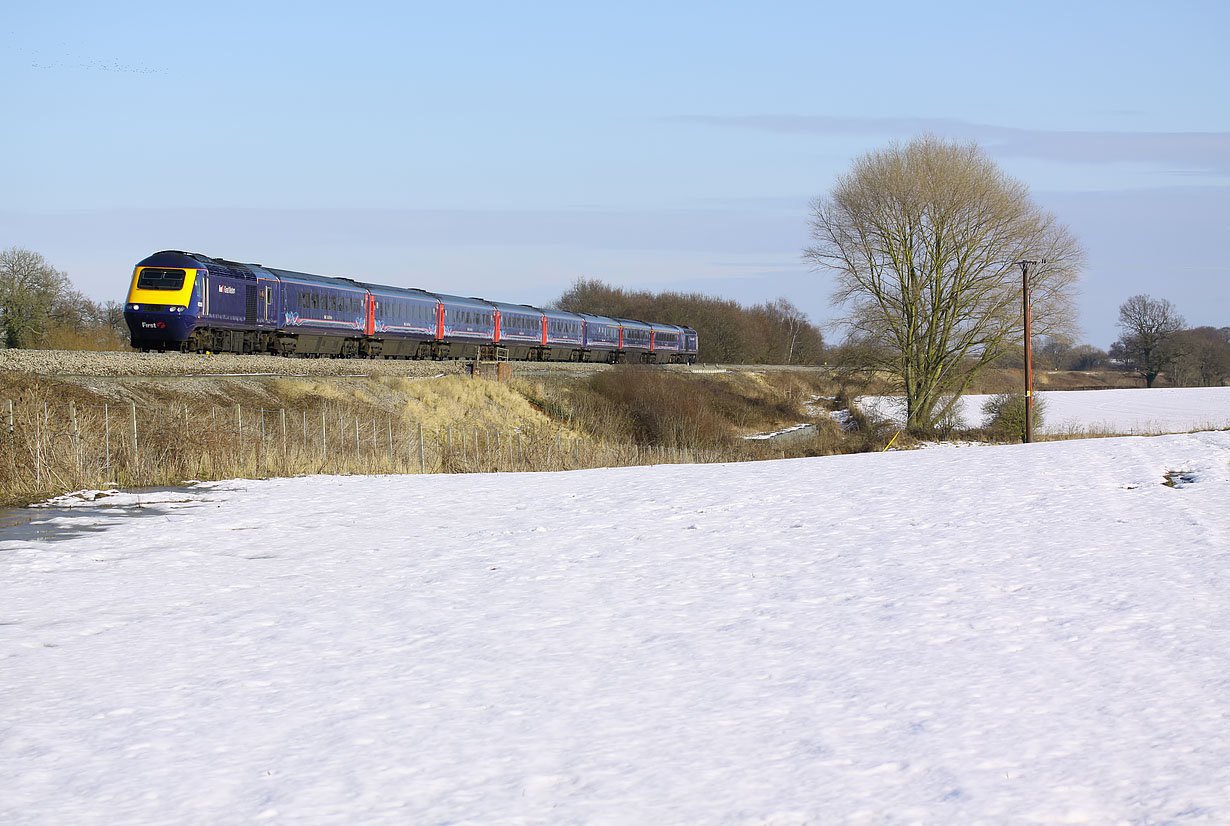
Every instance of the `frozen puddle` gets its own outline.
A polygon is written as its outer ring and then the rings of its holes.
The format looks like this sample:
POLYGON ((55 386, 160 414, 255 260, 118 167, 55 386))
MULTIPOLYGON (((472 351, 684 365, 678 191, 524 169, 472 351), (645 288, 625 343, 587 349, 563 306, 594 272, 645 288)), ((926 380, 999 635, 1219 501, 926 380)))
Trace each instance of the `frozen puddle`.
POLYGON ((1169 471, 1164 476, 1163 485, 1173 488, 1181 488, 1195 483, 1198 479, 1197 473, 1193 471, 1169 471))
POLYGON ((79 491, 24 508, 0 508, 0 551, 31 542, 57 542, 72 539, 85 534, 103 532, 129 519, 165 515, 177 505, 204 501, 201 490, 187 487, 145 489, 136 491, 79 491))
POLYGON ((814 436, 817 431, 816 424, 802 423, 779 431, 745 436, 743 438, 750 441, 768 441, 783 442, 796 440, 814 436))

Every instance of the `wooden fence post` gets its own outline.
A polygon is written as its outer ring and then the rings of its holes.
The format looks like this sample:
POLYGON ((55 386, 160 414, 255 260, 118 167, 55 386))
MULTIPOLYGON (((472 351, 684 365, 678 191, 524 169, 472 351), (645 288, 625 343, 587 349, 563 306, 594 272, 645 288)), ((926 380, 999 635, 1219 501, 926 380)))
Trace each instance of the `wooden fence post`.
POLYGON ((80 436, 77 412, 75 401, 70 400, 69 404, 70 426, 70 439, 73 445, 75 463, 78 474, 81 474, 81 463, 80 436))
POLYGON ((111 482, 111 474, 110 461, 111 457, 110 440, 109 413, 109 405, 104 403, 104 443, 105 451, 104 470, 108 484, 111 482))
POLYGON ((41 443, 42 437, 40 420, 35 413, 35 423, 36 447, 35 451, 36 467, 36 486, 41 489, 41 443))
POLYGON ((132 445, 132 470, 135 477, 139 476, 139 465, 138 452, 139 446, 138 435, 137 414, 135 401, 130 401, 130 414, 132 445))

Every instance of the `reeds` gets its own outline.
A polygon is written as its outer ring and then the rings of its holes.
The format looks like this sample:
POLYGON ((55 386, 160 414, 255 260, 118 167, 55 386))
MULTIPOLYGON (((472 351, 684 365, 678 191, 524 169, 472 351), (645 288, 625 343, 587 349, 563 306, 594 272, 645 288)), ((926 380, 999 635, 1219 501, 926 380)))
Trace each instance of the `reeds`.
POLYGON ((871 433, 846 435, 827 418, 820 419, 810 437, 776 441, 748 441, 741 434, 806 421, 800 405, 817 387, 787 375, 712 377, 630 369, 549 381, 516 380, 510 384, 449 376, 427 379, 218 378, 199 383, 137 381, 104 386, 60 380, 34 380, 0 386, 0 504, 21 504, 76 490, 175 485, 188 481, 320 474, 447 473, 552 471, 648 464, 730 462, 851 452, 881 441, 871 433))

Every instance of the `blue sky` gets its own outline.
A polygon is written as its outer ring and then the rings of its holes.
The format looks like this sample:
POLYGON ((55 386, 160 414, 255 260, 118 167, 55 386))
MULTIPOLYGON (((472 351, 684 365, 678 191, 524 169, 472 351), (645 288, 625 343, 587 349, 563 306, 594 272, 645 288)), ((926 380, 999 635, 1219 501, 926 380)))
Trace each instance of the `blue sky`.
POLYGON ((45 2, 9 9, 0 21, 0 181, 0 245, 38 250, 93 298, 122 300, 133 263, 168 247, 286 268, 514 301, 549 302, 580 276, 634 288, 698 291, 753 302, 787 296, 819 322, 830 317, 828 277, 803 265, 808 203, 863 153, 923 132, 977 141, 1079 235, 1090 253, 1079 304, 1085 340, 1104 347, 1113 341, 1118 303, 1141 291, 1172 300, 1191 324, 1230 325, 1230 260, 1222 251, 1230 210, 1230 62, 1224 42, 1230 23, 1227 2, 908 3, 694 2, 261 3, 45 2))

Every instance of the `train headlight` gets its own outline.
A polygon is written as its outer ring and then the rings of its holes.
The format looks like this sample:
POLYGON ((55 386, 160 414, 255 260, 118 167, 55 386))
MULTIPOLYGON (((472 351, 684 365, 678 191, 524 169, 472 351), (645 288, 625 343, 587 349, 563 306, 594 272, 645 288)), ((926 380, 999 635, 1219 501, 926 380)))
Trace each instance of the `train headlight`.
POLYGON ((140 305, 138 304, 130 304, 130 309, 135 311, 140 309, 140 305))

